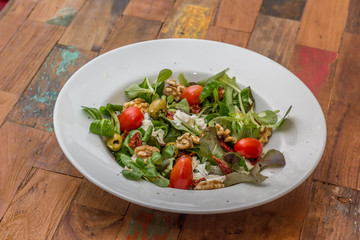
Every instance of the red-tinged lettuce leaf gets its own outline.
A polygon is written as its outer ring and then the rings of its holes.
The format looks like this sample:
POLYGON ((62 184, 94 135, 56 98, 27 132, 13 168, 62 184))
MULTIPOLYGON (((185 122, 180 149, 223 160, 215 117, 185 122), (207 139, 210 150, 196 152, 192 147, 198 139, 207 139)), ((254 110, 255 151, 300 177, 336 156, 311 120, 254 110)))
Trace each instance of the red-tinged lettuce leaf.
POLYGON ((286 164, 284 156, 280 151, 274 149, 270 149, 272 150, 267 151, 265 155, 262 157, 258 163, 260 167, 261 171, 262 170, 267 167, 282 167, 286 164))
POLYGON ((200 147, 200 155, 205 157, 209 160, 215 164, 216 164, 212 156, 222 159, 224 155, 224 151, 221 146, 217 138, 216 129, 215 127, 208 127, 208 128, 204 130, 201 134, 200 147))
POLYGON ((225 181, 223 182, 225 186, 225 187, 240 183, 248 182, 249 183, 260 183, 266 180, 268 178, 267 177, 260 174, 260 166, 257 164, 251 169, 250 173, 242 172, 244 173, 237 172, 233 172, 227 175, 225 181))

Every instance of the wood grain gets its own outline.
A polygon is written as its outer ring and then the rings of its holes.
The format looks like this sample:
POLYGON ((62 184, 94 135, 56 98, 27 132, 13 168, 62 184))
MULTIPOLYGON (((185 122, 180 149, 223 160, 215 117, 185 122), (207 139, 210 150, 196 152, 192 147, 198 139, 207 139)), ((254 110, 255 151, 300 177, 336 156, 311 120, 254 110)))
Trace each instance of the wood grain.
POLYGON ((142 41, 154 39, 157 35, 161 26, 161 22, 145 20, 140 18, 129 16, 123 15, 116 24, 112 33, 107 41, 103 46, 100 52, 101 54, 116 48, 129 44, 142 41))
POLYGON ((9 122, 5 122, 0 129, 0 153, 1 151, 0 162, 1 167, 0 170, 0 219, 2 218, 12 199, 16 190, 23 181, 24 178, 31 169, 34 162, 29 158, 43 146, 49 137, 49 134, 46 132, 22 126, 9 122))
POLYGON ((345 28, 349 3, 349 0, 309 0, 304 11, 296 43, 302 45, 326 50, 336 52, 339 50, 342 34, 345 28))
POLYGON ((260 12, 265 15, 270 15, 272 16, 284 18, 296 20, 300 20, 307 0, 263 0, 263 3, 260 12))
POLYGON ((107 192, 96 186, 92 183, 85 179, 84 179, 78 193, 75 198, 74 203, 80 205, 88 207, 118 214, 124 215, 128 207, 129 203, 107 192))
POLYGON ((19 98, 19 96, 18 95, 6 92, 0 90, 0 127, 4 121, 6 117, 12 109, 15 104, 19 98))
POLYGON ((157 21, 161 21, 161 22, 165 21, 165 20, 169 13, 171 8, 173 5, 175 1, 173 0, 131 0, 126 7, 124 11, 124 14, 141 18, 148 20, 157 21))
POLYGON ((282 65, 287 66, 290 60, 295 44, 296 35, 298 31, 299 26, 299 22, 292 20, 278 18, 270 16, 267 16, 260 14, 249 41, 247 48, 254 51, 266 56, 272 59, 282 65))
POLYGON ((208 29, 204 38, 210 40, 218 41, 235 45, 242 47, 246 47, 250 37, 250 33, 228 29, 212 26, 211 25, 208 29))
POLYGON ((328 130, 327 135, 327 143, 323 157, 318 166, 315 177, 318 180, 345 187, 356 189, 360 189, 360 174, 359 176, 360 163, 359 159, 360 153, 360 148, 358 147, 360 143, 360 139, 355 132, 358 131, 354 128, 360 120, 359 111, 360 113, 360 106, 356 103, 349 103, 331 100, 326 119, 327 119, 327 126, 328 130))
POLYGON ((2 90, 17 94, 21 94, 23 92, 30 81, 40 67, 49 52, 63 32, 63 28, 61 27, 49 25, 45 23, 30 21, 26 21, 24 24, 14 36, 3 51, 0 54, 0 90, 2 90))
POLYGON ((261 6, 262 2, 261 0, 254 0, 250 1, 246 0, 222 0, 220 4, 216 19, 216 26, 219 27, 247 32, 252 32, 253 28, 261 6))
POLYGON ((97 53, 84 50, 79 50, 73 47, 69 47, 57 45, 50 53, 32 81, 7 119, 25 125, 48 131, 53 131, 53 112, 56 99, 61 89, 73 73, 90 60, 97 55, 97 53))
POLYGON ((129 0, 120 1, 108 0, 88 0, 84 5, 67 29, 59 42, 61 44, 87 50, 99 51, 106 38, 110 33, 113 26, 123 11, 129 0))
POLYGON ((81 178, 83 177, 73 166, 66 157, 62 151, 57 141, 54 132, 47 141, 45 145, 42 149, 31 156, 31 159, 34 163, 34 167, 54 172, 81 178))
POLYGON ((304 228, 301 237, 303 239, 359 239, 360 235, 359 220, 360 192, 358 191, 336 186, 330 185, 320 182, 315 182, 313 187, 312 194, 307 216, 305 220, 304 228))
POLYGON ((82 6, 86 0, 60 0, 56 1, 40 0, 36 7, 32 13, 29 17, 30 20, 38 21, 56 25, 61 26, 68 26, 76 15, 78 11, 82 6))
POLYGON ((70 177, 41 170, 34 169, 20 187, 15 196, 9 208, 0 224, 0 230, 1 234, 0 239, 49 239, 53 236, 62 216, 74 195, 80 182, 79 179, 70 177))
POLYGON ((132 204, 130 206, 124 219, 124 223, 116 239, 169 239, 177 239, 180 230, 178 225, 179 221, 180 214, 169 213, 150 209, 142 207, 132 204))
POLYGON ((339 53, 339 60, 336 72, 334 85, 333 90, 333 95, 334 99, 346 102, 355 103, 360 101, 359 88, 360 90, 360 83, 359 79, 360 73, 360 35, 346 33, 343 35, 343 39, 340 52, 339 53))
POLYGON ((294 52, 289 65, 289 70, 291 71, 303 81, 316 97, 320 104, 324 112, 326 112, 328 107, 330 96, 331 90, 333 83, 338 54, 337 53, 309 47, 298 45, 295 46, 294 52))
POLYGON ((350 33, 359 34, 360 34, 360 0, 350 0, 349 6, 349 10, 346 27, 345 31, 350 33))
POLYGON ((11 5, 10 3, 6 4, 9 5, 8 10, 3 9, 1 13, 4 12, 4 14, 1 18, 2 13, 0 16, 0 52, 4 48, 14 34, 16 32, 26 19, 35 6, 38 0, 18 0, 16 1, 11 1, 11 5))
POLYGON ((122 222, 123 216, 118 213, 114 213, 92 208, 80 205, 73 203, 68 210, 65 216, 60 223, 58 229, 57 229, 53 239, 59 240, 66 239, 99 239, 103 240, 110 239, 115 239, 122 226, 122 222))
POLYGON ((231 239, 235 240, 248 239, 299 239, 303 222, 306 212, 311 185, 311 177, 308 180, 291 193, 275 201, 253 209, 230 213, 213 215, 186 215, 182 224, 182 230, 178 239, 190 239, 194 240, 201 239, 231 239))
POLYGON ((173 7, 173 11, 171 11, 160 32, 159 38, 204 38, 207 29, 213 17, 216 7, 218 6, 219 0, 210 0, 206 1, 196 0, 180 0, 176 1, 173 7))

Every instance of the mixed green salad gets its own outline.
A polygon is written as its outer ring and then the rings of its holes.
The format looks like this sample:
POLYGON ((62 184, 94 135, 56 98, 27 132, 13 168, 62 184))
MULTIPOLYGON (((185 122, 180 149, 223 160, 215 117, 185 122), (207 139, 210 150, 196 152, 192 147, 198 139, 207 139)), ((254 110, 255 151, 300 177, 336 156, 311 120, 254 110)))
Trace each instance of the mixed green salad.
POLYGON ((133 84, 124 91, 128 101, 120 105, 110 103, 97 109, 85 106, 81 107, 94 119, 90 126, 90 132, 102 136, 106 145, 118 163, 123 168, 122 173, 125 178, 136 181, 145 180, 153 183, 161 187, 200 190, 221 188, 244 182, 259 183, 268 178, 260 173, 264 168, 284 166, 285 162, 283 154, 277 150, 273 149, 264 152, 263 145, 267 143, 274 128, 278 128, 291 110, 291 105, 282 118, 278 118, 279 111, 268 110, 255 113, 255 102, 250 87, 241 89, 236 82, 235 77, 228 77, 227 69, 210 77, 197 82, 190 82, 184 74, 177 75, 177 80, 171 78, 173 74, 170 69, 163 69, 152 82, 147 76, 140 84, 133 84))

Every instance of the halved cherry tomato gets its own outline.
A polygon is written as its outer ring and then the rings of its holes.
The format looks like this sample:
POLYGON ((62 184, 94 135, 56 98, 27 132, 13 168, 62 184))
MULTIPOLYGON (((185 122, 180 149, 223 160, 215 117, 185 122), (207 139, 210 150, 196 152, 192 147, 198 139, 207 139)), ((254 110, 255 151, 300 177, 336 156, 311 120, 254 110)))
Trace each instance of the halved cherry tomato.
POLYGON ((180 189, 189 189, 192 184, 193 176, 192 162, 192 158, 191 158, 187 156, 183 156, 179 158, 178 158, 171 172, 170 177, 170 187, 180 189))
POLYGON ((188 87, 183 91, 183 92, 181 96, 182 99, 186 98, 190 106, 195 105, 196 105, 200 104, 200 100, 199 97, 203 89, 203 87, 199 85, 193 85, 188 87))
POLYGON ((118 116, 118 117, 120 124, 120 130, 123 131, 130 131, 139 128, 142 124, 144 117, 144 116, 140 109, 136 107, 131 107, 126 109, 118 116))
POLYGON ((235 151, 239 153, 244 157, 248 159, 252 159, 257 158, 260 156, 261 156, 263 150, 263 146, 261 142, 258 140, 254 138, 244 138, 237 141, 234 146, 235 151))

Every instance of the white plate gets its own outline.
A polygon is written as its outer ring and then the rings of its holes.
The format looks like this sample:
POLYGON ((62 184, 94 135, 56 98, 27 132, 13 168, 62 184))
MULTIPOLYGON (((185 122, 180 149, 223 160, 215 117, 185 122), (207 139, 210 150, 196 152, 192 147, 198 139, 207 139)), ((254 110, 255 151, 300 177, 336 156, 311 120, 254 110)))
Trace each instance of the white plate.
POLYGON ((101 188, 119 197, 139 205, 160 210, 182 213, 199 213, 203 214, 228 212, 246 209, 261 205, 285 195, 303 182, 313 172, 321 157, 326 143, 326 123, 321 109, 316 99, 309 90, 297 77, 275 62, 254 52, 235 46, 212 41, 188 39, 165 39, 138 43, 119 48, 102 55, 91 61, 77 71, 68 81, 61 91, 57 100, 54 113, 54 128, 60 146, 71 163, 88 179, 101 188), (120 104, 124 102, 124 89, 132 83, 140 83, 145 76, 156 77, 159 71, 164 68, 173 70, 175 78, 182 71, 189 80, 198 80, 229 68, 228 75, 236 77, 238 83, 243 86, 252 86, 257 104, 256 110, 271 109, 280 109, 282 115, 289 106, 293 105, 292 111, 280 130, 274 132, 266 149, 275 148, 284 153, 286 160, 286 167, 266 170, 262 173, 270 177, 262 184, 258 185, 244 183, 221 189, 202 191, 192 191, 158 187, 145 181, 136 182, 125 179, 121 173, 122 168, 114 161, 99 136, 88 132, 91 121, 80 106, 98 107, 109 103, 120 104))

